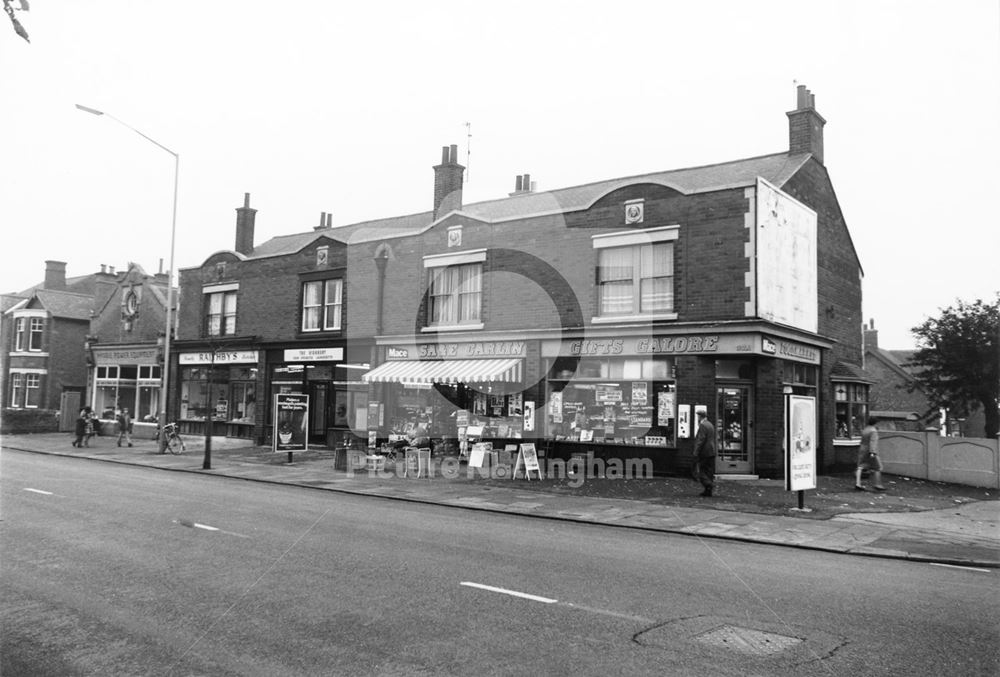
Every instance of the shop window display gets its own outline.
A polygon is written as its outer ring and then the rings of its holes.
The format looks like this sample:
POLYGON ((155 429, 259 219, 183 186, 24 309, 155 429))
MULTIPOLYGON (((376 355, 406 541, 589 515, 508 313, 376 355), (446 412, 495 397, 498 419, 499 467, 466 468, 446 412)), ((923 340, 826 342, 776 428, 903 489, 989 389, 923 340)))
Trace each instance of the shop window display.
POLYGON ((665 359, 585 359, 580 361, 574 375, 555 368, 556 377, 548 380, 549 393, 546 419, 549 435, 556 439, 613 444, 672 447, 676 445, 676 384, 671 376, 673 367, 672 361, 665 359))
POLYGON ((868 417, 868 385, 859 383, 833 382, 835 409, 835 437, 839 439, 847 439, 860 438, 861 432, 868 417))

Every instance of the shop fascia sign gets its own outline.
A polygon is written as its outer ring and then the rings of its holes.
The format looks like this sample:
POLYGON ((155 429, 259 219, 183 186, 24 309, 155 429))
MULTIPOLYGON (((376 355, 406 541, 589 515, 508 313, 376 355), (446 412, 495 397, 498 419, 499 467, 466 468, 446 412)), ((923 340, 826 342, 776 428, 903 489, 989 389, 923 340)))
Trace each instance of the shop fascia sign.
POLYGON ((286 349, 284 352, 284 360, 287 362, 307 362, 330 361, 342 361, 344 350, 342 347, 328 347, 326 348, 306 348, 286 349))
POLYGON ((547 341, 543 348, 543 354, 547 357, 565 354, 583 357, 659 355, 704 354, 733 355, 747 354, 768 355, 814 364, 820 364, 820 350, 812 346, 796 342, 772 338, 758 334, 707 334, 673 336, 611 337, 572 340, 567 342, 547 341))
POLYGON ((157 348, 131 349, 102 349, 95 347, 94 351, 97 364, 155 364, 157 361, 157 348))
POLYGON ((521 357, 525 355, 525 341, 480 341, 467 343, 423 343, 412 346, 391 346, 387 348, 386 357, 391 360, 410 359, 462 359, 508 357, 521 357))
POLYGON ((219 351, 209 351, 185 353, 180 354, 179 361, 181 365, 203 364, 258 363, 258 351, 254 350, 234 351, 219 350, 219 351))

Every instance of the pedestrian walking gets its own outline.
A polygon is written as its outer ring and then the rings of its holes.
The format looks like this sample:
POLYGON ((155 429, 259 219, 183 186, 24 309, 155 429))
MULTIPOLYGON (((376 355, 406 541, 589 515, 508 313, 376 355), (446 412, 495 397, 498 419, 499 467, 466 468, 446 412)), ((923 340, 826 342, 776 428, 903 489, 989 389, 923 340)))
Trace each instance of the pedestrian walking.
POLYGON ((867 469, 871 472, 874 483, 873 488, 877 491, 884 491, 881 474, 883 469, 883 465, 878 452, 879 433, 875 426, 878 418, 870 417, 867 421, 867 425, 862 431, 857 460, 855 490, 862 491, 866 490, 861 481, 863 471, 867 469))
POLYGON ((83 415, 85 422, 85 430, 83 442, 83 447, 89 447, 90 439, 96 435, 96 426, 100 424, 97 420, 96 414, 89 405, 85 407, 84 406, 83 415))
POLYGON ((82 447, 86 433, 87 419, 87 414, 85 409, 81 409, 75 421, 74 433, 75 438, 72 444, 73 447, 78 448, 82 447))
POLYGON ((696 434, 694 451, 696 468, 695 478, 703 485, 703 491, 700 496, 709 497, 713 496, 716 458, 716 435, 714 426, 707 420, 707 412, 700 409, 697 413, 698 423, 698 429, 696 434))
POLYGON ((121 447, 124 440, 128 447, 133 447, 131 437, 133 423, 128 408, 123 408, 120 412, 117 417, 118 433, 117 446, 121 447))

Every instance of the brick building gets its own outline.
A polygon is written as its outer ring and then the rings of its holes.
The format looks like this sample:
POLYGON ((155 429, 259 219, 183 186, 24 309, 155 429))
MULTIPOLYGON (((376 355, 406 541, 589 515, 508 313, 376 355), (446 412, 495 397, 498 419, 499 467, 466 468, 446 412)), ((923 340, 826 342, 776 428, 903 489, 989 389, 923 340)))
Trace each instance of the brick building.
POLYGON ((111 271, 98 277, 94 297, 94 312, 84 346, 88 375, 86 399, 102 419, 114 420, 116 412, 123 408, 128 408, 134 421, 155 422, 161 409, 162 370, 168 275, 163 271, 151 276, 139 264, 130 263, 125 271, 115 273, 111 271))
POLYGON ((503 444, 520 438, 536 440, 555 457, 584 452, 605 459, 649 458, 657 472, 678 472, 690 461, 695 410, 705 407, 720 433, 719 472, 783 476, 785 397, 810 398, 816 408, 804 433, 817 450, 821 468, 836 462, 834 444, 854 448, 860 427, 836 428, 836 411, 845 409, 864 420, 870 379, 861 367, 861 267, 823 161, 823 121, 808 90, 799 87, 797 109, 788 113, 790 145, 780 153, 718 164, 615 179, 541 193, 533 192, 529 176, 517 177, 514 193, 503 199, 466 205, 462 202, 462 166, 456 162, 456 147, 446 148, 435 170, 434 210, 399 221, 372 222, 347 233, 347 284, 352 306, 377 310, 351 316, 348 340, 375 339, 374 369, 363 377, 372 384, 370 428, 384 436, 421 420, 442 440, 459 437, 464 426, 483 427, 482 437, 503 444))
POLYGON ((538 193, 528 175, 517 177, 514 191, 502 199, 463 204, 463 173, 455 146, 445 147, 434 172, 432 207, 429 211, 333 228, 329 214, 312 230, 253 245, 254 213, 247 201, 237 212, 236 249, 211 255, 200 267, 181 270, 181 298, 172 408, 189 432, 201 431, 210 416, 218 433, 270 440, 275 394, 309 394, 309 443, 380 440, 422 422, 440 449, 453 449, 469 432, 498 444, 531 439, 553 457, 585 452, 604 459, 648 459, 657 473, 679 472, 690 462, 696 411, 704 407, 720 432, 719 472, 783 476, 786 409, 805 412, 792 431, 817 453, 819 468, 831 468, 840 453, 853 454, 867 408, 870 379, 862 368, 861 266, 823 161, 823 125, 810 92, 800 86, 796 109, 788 113, 790 148, 773 154, 717 164, 614 179, 538 193))
POLYGON ((66 279, 66 262, 46 261, 44 282, 23 291, 2 296, 4 309, 0 330, 3 350, 0 372, 0 387, 3 393, 4 432, 24 432, 56 429, 59 424, 55 414, 63 411, 63 428, 69 425, 85 398, 87 371, 84 355, 84 346, 94 305, 94 292, 100 273, 66 279))
POLYGON ((209 427, 214 435, 248 438, 262 443, 271 440, 274 396, 280 394, 309 394, 312 414, 308 421, 308 437, 311 445, 340 444, 355 425, 358 409, 366 409, 367 389, 358 377, 367 369, 371 349, 360 341, 348 347, 344 332, 348 295, 344 286, 346 245, 334 235, 329 214, 322 214, 320 224, 309 232, 277 237, 254 247, 256 210, 250 207, 248 193, 237 211, 235 249, 212 254, 200 266, 180 270, 179 334, 172 351, 171 417, 180 421, 182 433, 204 434, 209 427))

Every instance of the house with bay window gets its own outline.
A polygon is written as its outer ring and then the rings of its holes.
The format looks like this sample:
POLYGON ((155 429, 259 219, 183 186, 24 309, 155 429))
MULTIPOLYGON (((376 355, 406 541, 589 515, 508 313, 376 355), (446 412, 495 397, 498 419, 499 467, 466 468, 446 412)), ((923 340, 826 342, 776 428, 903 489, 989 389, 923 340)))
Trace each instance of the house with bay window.
POLYGON ((20 432, 67 429, 86 399, 87 367, 84 358, 84 347, 94 306, 95 283, 104 275, 96 274, 66 279, 66 262, 46 261, 45 277, 42 283, 18 293, 4 295, 4 308, 0 330, 2 345, 0 381, 5 432, 20 432))

